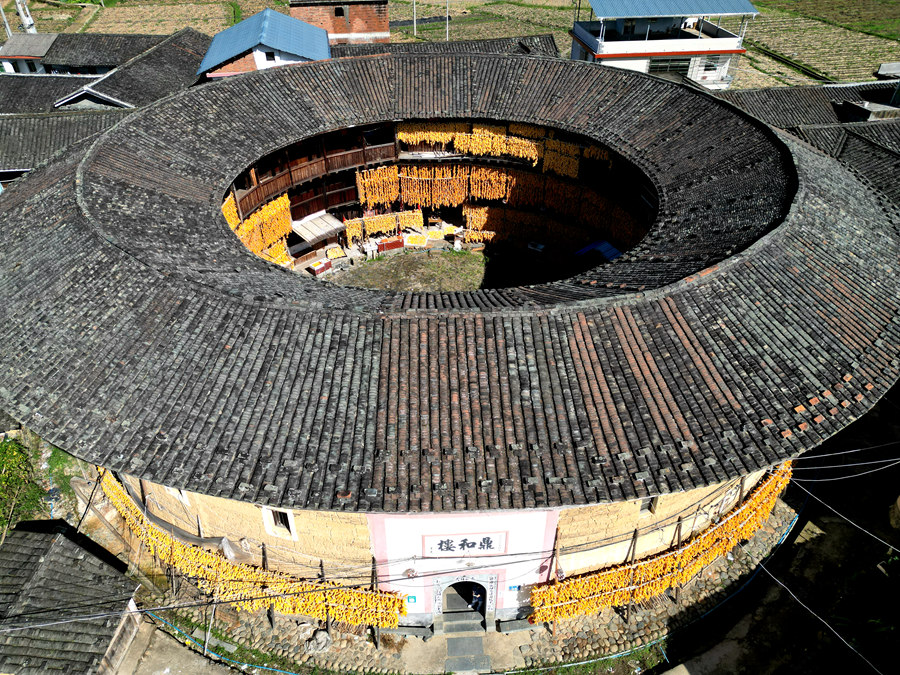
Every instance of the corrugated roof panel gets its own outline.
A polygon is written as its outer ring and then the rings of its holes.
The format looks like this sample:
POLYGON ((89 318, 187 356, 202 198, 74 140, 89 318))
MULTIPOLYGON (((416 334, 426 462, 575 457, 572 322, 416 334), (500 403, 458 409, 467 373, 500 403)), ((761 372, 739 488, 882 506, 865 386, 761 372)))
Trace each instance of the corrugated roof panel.
POLYGON ((270 9, 266 9, 231 27, 215 35, 211 44, 198 70, 198 74, 204 73, 241 54, 261 45, 313 60, 330 59, 330 53, 327 31, 270 9))
POLYGON ((590 0, 590 5, 597 16, 603 18, 639 18, 652 17, 742 15, 758 14, 758 10, 747 0, 590 0))

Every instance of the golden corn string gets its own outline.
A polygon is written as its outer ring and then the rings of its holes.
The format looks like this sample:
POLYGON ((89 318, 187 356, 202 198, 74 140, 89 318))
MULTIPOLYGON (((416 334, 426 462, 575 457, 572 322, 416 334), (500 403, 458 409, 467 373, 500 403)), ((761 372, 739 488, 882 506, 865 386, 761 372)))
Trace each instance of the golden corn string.
POLYGON ((221 554, 183 543, 173 537, 148 519, 119 482, 106 469, 99 469, 101 476, 100 482, 103 492, 124 519, 129 528, 158 559, 174 568, 187 577, 194 579, 201 591, 210 594, 216 593, 219 600, 233 603, 236 608, 253 613, 273 606, 276 612, 289 615, 301 614, 325 621, 326 617, 353 625, 374 625, 391 628, 398 626, 400 617, 406 614, 404 598, 397 593, 340 587, 337 583, 299 580, 281 572, 265 570, 251 565, 230 562, 221 554))
POLYGON ((537 623, 586 614, 595 614, 608 607, 643 601, 661 594, 670 588, 686 583, 716 559, 729 551, 740 541, 750 538, 767 520, 779 495, 789 483, 791 475, 791 461, 783 464, 744 501, 717 523, 691 539, 681 547, 632 563, 535 587, 531 591, 531 604, 534 610, 528 620, 537 623))

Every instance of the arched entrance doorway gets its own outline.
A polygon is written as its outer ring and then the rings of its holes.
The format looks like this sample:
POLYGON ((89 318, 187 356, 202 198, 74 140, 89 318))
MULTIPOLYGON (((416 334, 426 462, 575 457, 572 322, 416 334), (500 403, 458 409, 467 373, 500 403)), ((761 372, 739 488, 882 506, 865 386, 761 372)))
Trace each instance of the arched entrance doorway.
POLYGON ((450 585, 443 592, 442 612, 446 614, 451 613, 467 613, 476 612, 483 619, 485 615, 486 605, 486 588, 481 584, 474 581, 461 581, 450 585))
POLYGON ((479 633, 485 630, 486 596, 486 588, 476 581, 466 580, 456 582, 446 587, 442 594, 442 610, 439 623, 443 634, 466 634, 479 633))

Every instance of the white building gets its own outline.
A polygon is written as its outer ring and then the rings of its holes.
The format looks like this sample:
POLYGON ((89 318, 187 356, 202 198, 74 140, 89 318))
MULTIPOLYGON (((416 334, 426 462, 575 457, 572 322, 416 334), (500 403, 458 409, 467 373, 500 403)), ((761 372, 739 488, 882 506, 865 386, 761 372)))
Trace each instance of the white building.
POLYGON ((654 74, 673 73, 687 77, 710 89, 726 89, 730 83, 729 67, 744 53, 743 38, 748 20, 759 13, 748 0, 590 0, 589 21, 582 21, 582 6, 579 0, 572 32, 572 59, 654 74), (735 33, 720 26, 723 17, 740 17, 740 26, 735 33))
POLYGON ((46 72, 41 60, 46 54, 56 37, 56 33, 48 33, 34 34, 30 33, 22 34, 17 34, 12 35, 0 48, 0 72, 26 74, 42 74, 46 72))

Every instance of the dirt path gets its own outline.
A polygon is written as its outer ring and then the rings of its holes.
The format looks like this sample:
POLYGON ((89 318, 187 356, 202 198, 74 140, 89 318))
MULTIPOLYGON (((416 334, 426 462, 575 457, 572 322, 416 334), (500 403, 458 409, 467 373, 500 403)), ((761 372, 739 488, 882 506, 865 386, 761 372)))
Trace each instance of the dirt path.
POLYGON ((69 33, 77 33, 82 32, 87 25, 102 8, 100 5, 91 5, 87 7, 83 7, 75 21, 66 28, 64 32, 69 33))

